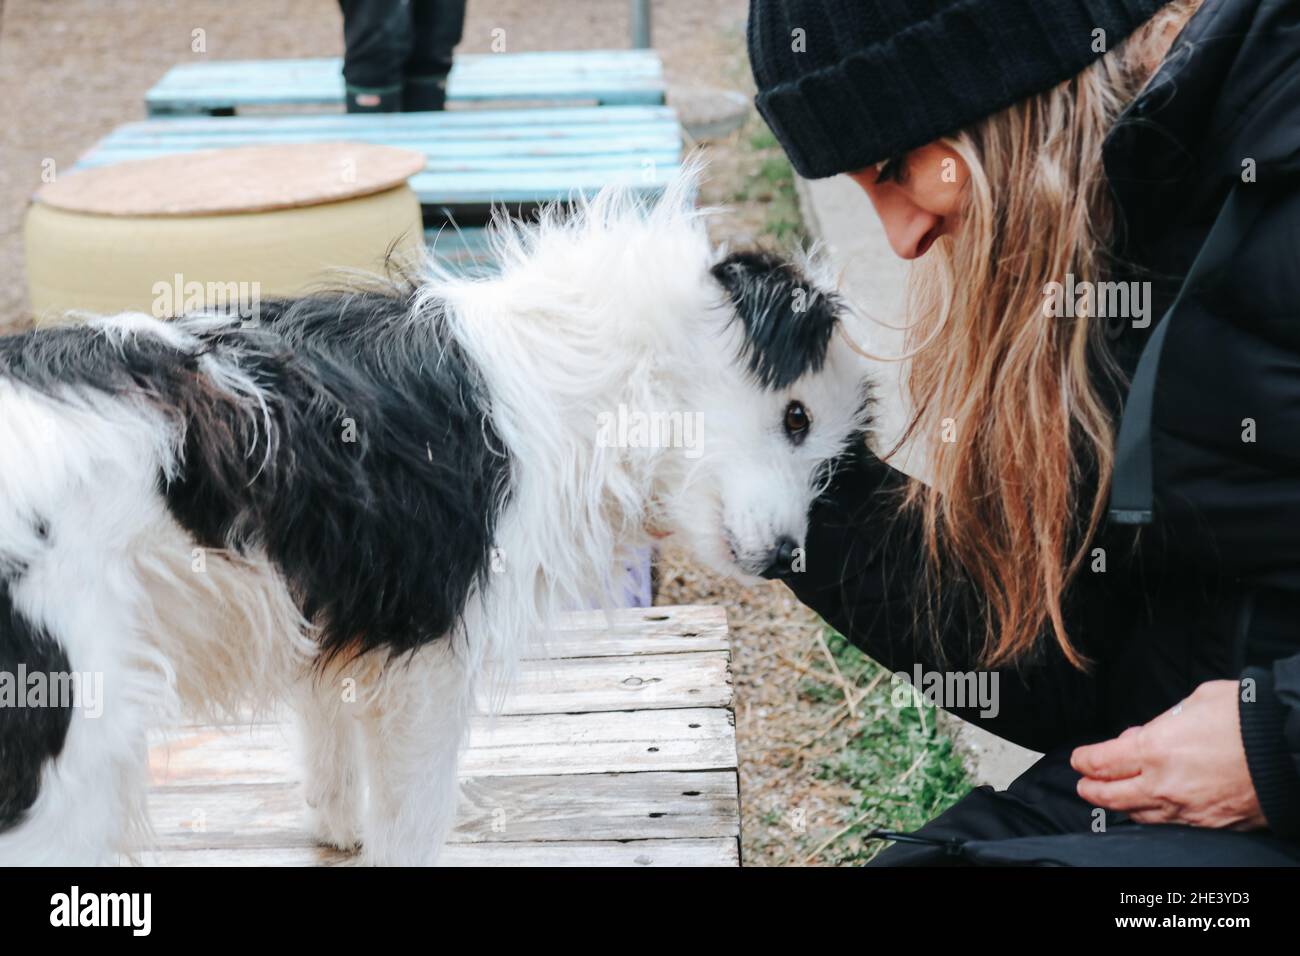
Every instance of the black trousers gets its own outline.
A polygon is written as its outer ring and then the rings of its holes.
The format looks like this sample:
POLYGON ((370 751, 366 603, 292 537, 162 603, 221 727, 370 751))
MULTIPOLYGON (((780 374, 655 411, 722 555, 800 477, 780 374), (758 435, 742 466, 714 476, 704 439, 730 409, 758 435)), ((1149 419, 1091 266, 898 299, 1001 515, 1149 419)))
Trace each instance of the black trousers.
POLYGON ((343 71, 352 109, 354 93, 381 97, 378 108, 388 112, 399 107, 407 110, 440 109, 445 101, 445 79, 452 66, 453 51, 462 36, 467 0, 339 0, 344 22, 345 53, 343 71))
POLYGON ((1142 825, 1128 821, 1125 815, 1095 808, 1078 797, 1075 788, 1080 775, 1069 766, 1069 748, 1048 753, 1003 791, 980 786, 942 814, 912 834, 897 834, 900 840, 877 856, 871 866, 956 866, 1003 865, 1224 867, 1229 866, 1300 866, 1300 844, 1265 832, 1244 833, 1177 825, 1142 825))

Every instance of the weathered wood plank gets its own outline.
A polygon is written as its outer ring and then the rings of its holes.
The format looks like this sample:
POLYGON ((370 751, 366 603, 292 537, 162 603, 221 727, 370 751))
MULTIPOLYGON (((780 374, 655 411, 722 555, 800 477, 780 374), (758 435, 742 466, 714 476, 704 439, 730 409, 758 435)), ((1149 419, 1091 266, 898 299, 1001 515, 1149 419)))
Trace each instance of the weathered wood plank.
POLYGON ((674 155, 680 149, 680 135, 676 127, 643 125, 605 132, 598 128, 566 131, 554 136, 468 135, 452 138, 421 130, 391 134, 376 129, 342 130, 335 134, 317 131, 237 133, 170 134, 135 137, 113 137, 104 140, 80 162, 85 167, 146 158, 158 155, 244 146, 319 142, 329 139, 402 147, 426 153, 426 170, 437 171, 473 160, 494 161, 517 159, 517 165, 526 165, 523 161, 572 159, 585 156, 610 160, 636 153, 649 156, 674 155))
MULTIPOLYGON (((735 771, 478 778, 463 779, 458 825, 449 842, 455 843, 630 839, 672 839, 738 836, 739 811, 735 771)), ((315 846, 312 837, 303 829, 305 804, 297 782, 245 786, 163 787, 151 792, 149 806, 158 850, 315 846)))
MULTIPOLYGON (((738 865, 739 810, 734 729, 726 669, 729 661, 725 611, 710 606, 582 612, 567 615, 544 649, 533 648, 501 717, 475 719, 462 765, 462 794, 458 823, 443 857, 445 865, 546 865, 557 866, 738 865)), ((307 832, 291 723, 261 723, 222 727, 182 727, 150 752, 154 782, 149 801, 157 839, 141 862, 172 865, 353 865, 357 857, 315 846, 307 832)))
MULTIPOLYGON (((524 169, 509 173, 460 173, 416 174, 408 182, 423 206, 488 206, 494 204, 526 204, 569 201, 576 196, 591 197, 606 187, 617 186, 633 192, 649 195, 661 193, 677 174, 677 164, 661 165, 652 162, 644 167, 630 163, 605 169, 577 169, 569 171, 531 171, 524 169)), ((109 158, 99 157, 105 161, 123 161, 109 158)))
POLYGON ((525 715, 498 718, 495 728, 479 724, 471 735, 471 746, 462 764, 466 776, 724 769, 736 767, 734 727, 731 712, 721 708, 570 714, 525 715))
MULTIPOLYGON (((474 720, 469 748, 462 761, 462 776, 514 776, 681 770, 686 771, 726 769, 736 767, 734 731, 730 712, 724 708, 695 708, 691 709, 504 716, 474 720)), ((158 741, 149 754, 154 785, 189 786, 276 783, 297 779, 292 727, 286 724, 256 724, 245 727, 185 727, 158 741)))
MULTIPOLYGON (((739 865, 739 850, 737 840, 730 838, 627 841, 570 841, 551 843, 489 843, 449 845, 444 852, 441 865, 450 867, 471 866, 502 866, 663 867, 702 866, 734 867, 739 865)), ((141 854, 141 862, 152 865, 229 867, 236 866, 278 867, 355 865, 358 861, 353 855, 322 848, 269 848, 153 851, 141 854)))
POLYGON ((349 114, 278 114, 223 117, 215 124, 212 117, 187 116, 134 121, 118 126, 114 134, 130 138, 147 136, 152 132, 167 135, 205 133, 215 128, 230 131, 232 136, 271 130, 291 132, 306 130, 345 132, 354 129, 384 130, 391 134, 431 129, 448 136, 475 131, 479 133, 525 136, 536 135, 550 129, 654 124, 675 121, 675 110, 667 106, 621 106, 616 108, 588 107, 509 109, 486 111, 455 111, 431 113, 349 114))
MULTIPOLYGON (((606 103, 663 103, 665 88, 660 60, 652 50, 608 50, 604 51, 560 51, 540 53, 458 55, 448 80, 448 97, 451 102, 476 103, 498 100, 591 101, 606 103)), ((151 113, 188 112, 249 106, 284 105, 294 106, 341 103, 344 88, 338 57, 279 60, 243 61, 206 60, 174 66, 146 93, 146 105, 151 113)))
MULTIPOLYGON (((553 659, 528 659, 521 663, 518 674, 498 712, 505 715, 647 710, 730 706, 733 696, 728 653, 724 650, 702 652, 591 657, 570 656, 553 659)), ((224 724, 236 734, 247 724, 256 722, 249 712, 243 720, 224 724)), ((487 688, 478 701, 485 715, 491 709, 487 688)), ((281 721, 290 715, 281 708, 273 716, 281 721)))
POLYGON ((443 866, 493 866, 670 867, 696 866, 703 867, 735 867, 739 865, 739 842, 733 838, 685 839, 616 842, 570 842, 505 844, 501 843, 462 844, 447 846, 442 862, 443 866))
POLYGON ((565 613, 553 629, 553 633, 560 634, 576 631, 593 632, 602 636, 613 633, 618 634, 639 635, 651 641, 660 636, 694 636, 698 634, 727 635, 727 616, 724 608, 711 605, 680 605, 642 608, 624 608, 608 610, 584 610, 565 613))
POLYGON ((442 114, 408 114, 404 117, 355 115, 276 118, 253 121, 221 118, 129 124, 108 135, 78 161, 78 169, 223 147, 346 140, 402 146, 425 153, 427 166, 408 181, 424 206, 484 206, 496 203, 537 203, 566 200, 614 185, 649 195, 662 191, 678 172, 682 147, 680 129, 671 108, 649 120, 623 118, 624 107, 609 107, 602 122, 588 116, 573 124, 559 112, 550 124, 512 124, 503 116, 496 125, 479 127, 447 122, 442 114))
POLYGON ((667 630, 661 633, 643 632, 639 633, 621 627, 611 631, 577 630, 549 635, 543 647, 528 650, 527 659, 554 659, 580 657, 632 657, 646 655, 683 654, 706 652, 730 652, 729 640, 725 625, 720 629, 703 625, 697 630, 682 631, 667 630))
MULTIPOLYGON (((566 613, 546 640, 526 647, 522 655, 521 674, 535 673, 555 674, 560 661, 571 658, 644 657, 673 654, 730 653, 725 610, 718 606, 686 606, 617 609, 610 611, 581 611, 566 613)), ((281 709, 268 719, 264 714, 260 721, 247 711, 241 718, 219 722, 233 733, 239 733, 255 722, 283 722, 291 716, 281 709)), ((557 701, 557 710, 567 712, 607 708, 574 706, 571 701, 557 701)), ((451 255, 460 254, 455 232, 444 232, 438 242, 452 242, 451 255)), ((708 706, 705 702, 687 694, 681 698, 680 707, 708 706)), ((625 666, 635 671, 635 661, 629 660, 625 666)), ((466 235, 473 236, 476 230, 466 230, 466 235)), ((206 726, 201 723, 191 723, 186 726, 206 726)))
POLYGON ((724 651, 690 654, 644 655, 632 657, 571 658, 551 661, 525 661, 501 712, 507 714, 537 714, 660 709, 691 707, 726 707, 732 702, 732 687, 728 656, 724 651))
POLYGON ((497 842, 626 839, 674 839, 739 836, 739 814, 737 774, 732 770, 694 773, 675 772, 467 779, 463 784, 458 824, 451 842, 497 842))
MULTIPOLYGON (((640 49, 593 49, 589 50, 556 50, 482 54, 467 53, 456 56, 457 71, 466 74, 477 73, 503 74, 514 72, 525 74, 555 72, 574 73, 586 70, 614 70, 620 72, 652 72, 660 67, 660 59, 656 51, 640 49)), ((341 67, 339 57, 304 57, 294 58, 252 60, 246 59, 205 59, 174 66, 167 72, 174 82, 191 81, 203 82, 206 77, 215 76, 241 80, 252 70, 261 72, 263 77, 281 74, 296 76, 304 72, 327 72, 331 75, 341 67)))

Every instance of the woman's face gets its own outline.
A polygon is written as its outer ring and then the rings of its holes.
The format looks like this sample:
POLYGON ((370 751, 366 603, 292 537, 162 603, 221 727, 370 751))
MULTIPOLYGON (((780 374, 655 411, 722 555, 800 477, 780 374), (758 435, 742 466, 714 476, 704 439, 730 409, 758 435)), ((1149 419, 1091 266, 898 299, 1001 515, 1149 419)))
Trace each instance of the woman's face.
POLYGON ((848 174, 866 192, 883 224, 890 244, 896 254, 904 259, 914 259, 924 254, 938 237, 949 233, 957 227, 963 192, 969 179, 969 168, 957 152, 944 144, 934 143, 909 152, 902 157, 848 174))

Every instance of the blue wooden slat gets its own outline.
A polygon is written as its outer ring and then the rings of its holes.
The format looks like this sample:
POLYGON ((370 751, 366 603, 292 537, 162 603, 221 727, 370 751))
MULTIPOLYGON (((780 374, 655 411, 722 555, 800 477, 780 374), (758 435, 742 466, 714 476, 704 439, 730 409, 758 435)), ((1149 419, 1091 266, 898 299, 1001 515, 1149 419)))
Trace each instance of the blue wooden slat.
POLYGON ((661 167, 654 166, 645 168, 631 167, 625 170, 603 170, 556 172, 515 171, 506 178, 497 173, 417 174, 410 179, 410 186, 425 205, 485 205, 495 203, 527 203, 565 200, 579 195, 592 196, 605 186, 617 185, 646 194, 657 194, 667 186, 677 171, 676 166, 661 167))
MULTIPOLYGON (((209 148, 293 142, 362 141, 404 146, 422 151, 427 156, 426 168, 411 179, 411 185, 425 206, 544 202, 591 194, 614 182, 649 194, 662 190, 680 165, 681 147, 680 130, 670 109, 664 108, 650 121, 624 122, 622 114, 643 115, 643 108, 609 108, 602 110, 609 122, 513 126, 508 122, 476 128, 447 123, 444 115, 422 114, 399 117, 353 116, 240 119, 221 118, 128 124, 108 136, 78 164, 87 167, 209 148)), ((550 111, 556 119, 574 111, 550 111)))
POLYGON ((495 264, 488 245, 486 229, 479 227, 456 229, 446 226, 425 229, 425 243, 431 255, 435 260, 461 274, 482 275, 495 271, 495 264))
MULTIPOLYGON (((244 132, 272 129, 278 131, 305 129, 314 131, 370 129, 392 131, 415 129, 453 132, 465 130, 517 130, 525 136, 529 127, 561 128, 652 123, 676 125, 676 112, 669 106, 625 106, 614 109, 599 107, 535 108, 493 110, 464 110, 433 113, 253 115, 222 118, 219 131, 244 132)), ((212 117, 191 116, 153 119, 123 124, 113 134, 131 135, 137 133, 177 133, 214 130, 212 117)))
POLYGON ((427 228, 425 232, 426 245, 436 249, 441 253, 452 255, 467 255, 486 256, 488 252, 487 228, 483 227, 454 227, 448 224, 427 228))
POLYGON ((562 170, 516 168, 505 174, 499 171, 420 172, 408 181, 423 206, 455 205, 486 205, 494 203, 527 203, 566 200, 577 195, 593 195, 605 186, 617 184, 649 195, 662 191, 677 170, 677 162, 640 164, 632 163, 609 168, 581 167, 562 170))
POLYGON ((169 134, 144 130, 111 134, 99 143, 100 148, 162 147, 213 148, 266 143, 317 142, 328 140, 341 140, 416 147, 435 143, 450 149, 462 148, 472 154, 511 154, 519 152, 579 150, 601 152, 677 145, 680 137, 676 128, 668 124, 631 124, 596 128, 530 128, 527 132, 507 129, 455 132, 412 129, 393 131, 343 127, 320 130, 280 130, 272 128, 251 133, 216 128, 179 134, 169 134))
MULTIPOLYGON (((469 55, 458 57, 448 82, 448 96, 454 102, 479 102, 497 100, 595 101, 608 104, 663 103, 664 85, 660 61, 654 51, 575 51, 569 52, 469 55)), ((174 66, 145 96, 151 114, 198 112, 244 106, 329 104, 342 102, 343 87, 338 58, 316 58, 300 60, 245 61, 204 61, 174 66)))
MULTIPOLYGON (((545 138, 527 141, 449 140, 416 135, 384 138, 368 134, 346 137, 345 141, 395 146, 422 151, 433 160, 472 162, 481 159, 515 159, 522 163, 548 157, 636 157, 680 153, 680 138, 670 132, 657 131, 649 133, 631 133, 615 138, 571 137, 545 138)), ((180 152, 192 152, 209 149, 287 143, 308 143, 345 139, 341 137, 316 137, 304 135, 277 137, 270 133, 256 137, 215 140, 159 137, 135 140, 106 139, 81 160, 82 165, 102 165, 106 163, 180 152)))
MULTIPOLYGON (((494 172, 507 176, 518 170, 550 171, 642 168, 647 164, 676 166, 679 162, 679 152, 674 149, 636 151, 622 154, 584 155, 580 153, 554 156, 513 156, 503 157, 471 156, 456 158, 430 154, 423 171, 433 173, 494 172)), ((126 161, 153 158, 198 150, 181 147, 172 148, 156 146, 100 149, 80 160, 75 168, 95 168, 126 161)))
MULTIPOLYGON (((662 83, 662 67, 656 54, 637 55, 632 51, 615 51, 599 61, 584 52, 555 53, 546 61, 529 60, 523 53, 458 57, 449 80, 453 83, 556 83, 586 79, 596 83, 625 79, 662 83)), ((337 58, 251 61, 201 60, 173 67, 147 94, 156 99, 173 92, 188 94, 207 89, 229 88, 241 93, 267 83, 302 88, 333 89, 338 83, 342 62, 337 58)))
MULTIPOLYGON (((487 73, 496 75, 513 73, 530 74, 595 72, 652 73, 661 71, 661 60, 654 50, 615 49, 611 50, 571 50, 476 54, 457 54, 455 70, 472 75, 487 73)), ((226 78, 245 76, 249 70, 256 70, 266 75, 286 75, 336 73, 340 67, 339 57, 305 57, 299 58, 246 60, 230 59, 198 59, 172 67, 167 74, 167 83, 179 83, 210 76, 226 78)))
POLYGON ((463 267, 470 265, 479 271, 493 263, 493 256, 487 242, 487 230, 480 225, 457 229, 448 224, 424 229, 424 244, 435 259, 463 267))
MULTIPOLYGON (((504 161, 502 168, 511 168, 511 159, 517 164, 584 159, 598 161, 680 154, 679 140, 663 134, 652 136, 626 136, 617 140, 575 139, 542 140, 526 143, 483 141, 443 141, 417 137, 385 140, 374 137, 350 137, 347 142, 392 146, 424 152, 432 162, 468 163, 504 161)), ((322 142, 318 137, 287 137, 283 139, 265 138, 216 142, 172 141, 106 142, 83 157, 80 164, 88 166, 168 154, 247 146, 322 142)))
MULTIPOLYGON (((501 101, 593 101, 610 105, 630 105, 663 102, 663 84, 649 84, 623 78, 610 78, 599 81, 570 80, 547 82, 532 81, 463 84, 459 87, 448 86, 449 101, 463 103, 501 101)), ((221 109, 255 106, 311 106, 343 103, 343 88, 341 80, 330 89, 298 88, 262 86, 238 92, 217 88, 205 88, 168 96, 167 100, 149 101, 147 105, 152 114, 209 112, 221 109)))

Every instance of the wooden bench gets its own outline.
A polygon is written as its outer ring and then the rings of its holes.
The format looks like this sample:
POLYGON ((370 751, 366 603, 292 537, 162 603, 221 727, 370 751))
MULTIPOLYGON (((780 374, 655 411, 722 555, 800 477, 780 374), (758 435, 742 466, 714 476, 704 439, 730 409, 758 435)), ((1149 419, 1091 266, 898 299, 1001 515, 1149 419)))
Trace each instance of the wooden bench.
POLYGON ((495 267, 487 240, 487 230, 482 227, 469 227, 453 228, 449 224, 427 228, 424 233, 425 243, 433 257, 452 267, 457 273, 469 275, 483 275, 493 272, 495 267))
MULTIPOLYGON (((661 61, 653 50, 594 50, 457 56, 448 81, 448 99, 453 103, 480 103, 493 101, 586 102, 604 105, 663 104, 665 91, 661 61)), ((150 115, 174 115, 236 110, 253 106, 312 106, 343 103, 344 88, 339 57, 248 61, 201 60, 172 67, 146 95, 146 106, 150 115)))
POLYGON ((427 165, 409 181, 425 208, 539 203, 593 194, 605 185, 620 184, 650 194, 659 193, 679 169, 683 137, 674 111, 666 105, 559 109, 531 109, 404 114, 211 117, 160 119, 121 125, 80 159, 78 167, 98 166, 127 160, 225 147, 298 142, 355 141, 412 148, 426 153, 427 165))
MULTIPOLYGON (((731 866, 739 865, 739 806, 729 647, 725 611, 716 607, 666 607, 571 614, 549 643, 549 660, 528 660, 501 716, 476 722, 462 768, 462 799, 458 825, 443 855, 444 865, 731 866)), ((288 727, 278 723, 236 726, 190 726, 159 740, 151 750, 153 784, 149 803, 159 845, 143 855, 145 862, 166 865, 341 865, 356 858, 317 846, 303 827, 304 806, 288 727)))

